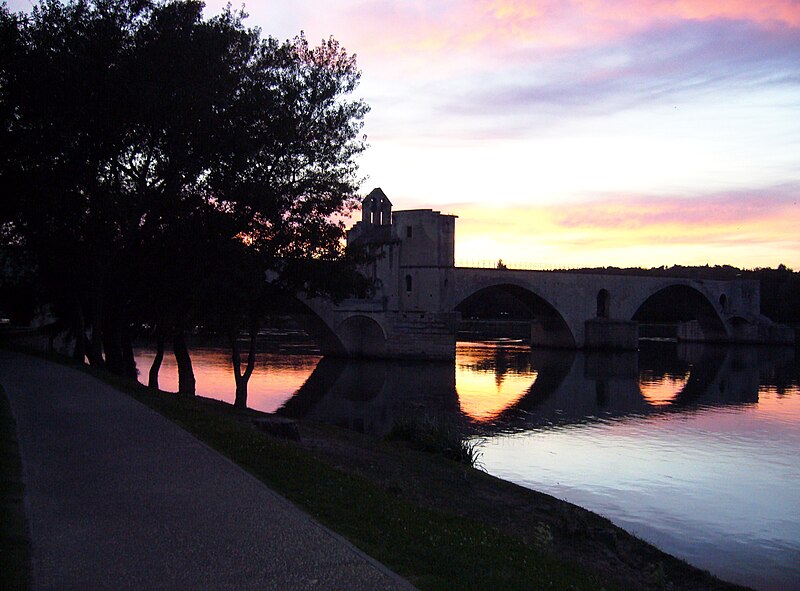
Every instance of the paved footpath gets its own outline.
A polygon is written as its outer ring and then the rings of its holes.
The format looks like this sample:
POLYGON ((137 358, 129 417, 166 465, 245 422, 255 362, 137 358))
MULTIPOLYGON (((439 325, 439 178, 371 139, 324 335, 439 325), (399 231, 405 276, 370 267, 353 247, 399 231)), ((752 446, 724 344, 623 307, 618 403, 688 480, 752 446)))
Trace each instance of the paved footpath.
POLYGON ((27 516, 32 542, 33 588, 67 590, 244 589, 283 590, 414 590, 411 585, 314 520, 259 481, 151 409, 82 372, 32 357, 0 350, 0 382, 7 392, 16 421, 23 465, 27 516))

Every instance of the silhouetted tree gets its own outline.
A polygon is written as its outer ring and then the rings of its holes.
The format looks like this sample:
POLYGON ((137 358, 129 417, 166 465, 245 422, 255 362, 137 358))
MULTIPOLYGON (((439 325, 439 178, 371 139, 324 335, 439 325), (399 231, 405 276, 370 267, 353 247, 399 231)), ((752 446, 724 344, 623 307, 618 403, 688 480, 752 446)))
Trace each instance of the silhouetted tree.
POLYGON ((132 129, 124 108, 129 90, 122 66, 129 58, 136 21, 142 11, 139 6, 107 2, 94 7, 83 1, 67 4, 50 1, 39 4, 28 17, 13 16, 13 60, 3 62, 3 110, 10 109, 14 114, 6 130, 6 152, 1 173, 8 197, 8 208, 2 212, 9 231, 35 258, 41 277, 56 308, 70 317, 78 343, 75 350, 83 352, 84 337, 88 344, 86 352, 92 364, 102 364, 105 294, 117 250, 129 238, 124 195, 112 171, 112 165, 132 129))
POLYGON ((250 64, 242 101, 234 106, 225 154, 210 172, 209 183, 218 207, 236 220, 236 242, 225 245, 230 261, 214 274, 224 282, 213 293, 226 295, 223 302, 215 301, 218 322, 222 322, 232 350, 237 406, 246 407, 248 381, 254 369, 257 333, 266 308, 276 309, 280 300, 300 290, 312 295, 324 292, 334 297, 361 288, 353 263, 356 259, 346 260, 343 248, 344 224, 335 218, 356 205, 355 195, 359 182, 355 157, 366 148, 360 128, 368 107, 363 102, 344 99, 356 88, 360 75, 354 60, 332 38, 312 49, 303 35, 282 44, 271 38, 260 43, 250 64), (243 370, 237 335, 243 327, 248 333, 248 355, 243 370), (324 272, 334 264, 338 271, 335 275, 324 272), (264 272, 270 275, 270 284, 265 283, 264 272))
MULTIPOLYGON (((360 128, 368 107, 362 101, 347 99, 361 77, 354 60, 332 38, 313 49, 303 36, 281 43, 243 25, 244 14, 229 9, 205 21, 200 1, 153 2, 146 0, 44 0, 28 15, 13 15, 3 6, 0 13, 0 111, 3 145, 0 180, 10 196, 0 209, 4 241, 17 243, 33 260, 54 307, 74 328, 76 357, 127 374, 134 373, 131 327, 143 322, 153 326, 162 346, 149 376, 155 385, 165 337, 171 338, 179 369, 179 391, 194 394, 194 379, 185 338, 188 330, 211 317, 231 335, 244 326, 254 328, 270 295, 262 290, 267 270, 278 292, 341 290, 320 283, 304 262, 341 260, 344 227, 337 217, 354 205, 358 179, 355 157, 366 148, 360 128), (226 299, 226 313, 213 314, 209 285, 218 286, 214 293, 238 294, 226 299)), ((237 371, 237 385, 250 376, 250 361, 244 372, 237 371)))

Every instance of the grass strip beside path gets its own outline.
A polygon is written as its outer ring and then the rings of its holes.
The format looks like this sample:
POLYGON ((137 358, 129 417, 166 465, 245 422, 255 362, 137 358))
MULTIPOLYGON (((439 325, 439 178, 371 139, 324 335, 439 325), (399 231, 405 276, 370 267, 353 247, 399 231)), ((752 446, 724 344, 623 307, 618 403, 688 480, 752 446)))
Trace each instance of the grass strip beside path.
POLYGON ((9 402, 0 384, 0 566, 0 588, 9 591, 22 591, 30 588, 30 544, 25 519, 23 497, 24 490, 22 481, 21 464, 17 439, 16 425, 9 402))
POLYGON ((254 428, 251 419, 261 414, 254 411, 238 411, 228 404, 201 398, 187 398, 168 393, 154 391, 108 374, 90 370, 98 376, 173 420, 198 438, 219 451, 322 522, 423 590, 484 589, 586 589, 595 590, 613 587, 584 568, 558 560, 520 539, 466 518, 433 510, 411 503, 359 476, 342 471, 290 443, 267 436, 254 428))

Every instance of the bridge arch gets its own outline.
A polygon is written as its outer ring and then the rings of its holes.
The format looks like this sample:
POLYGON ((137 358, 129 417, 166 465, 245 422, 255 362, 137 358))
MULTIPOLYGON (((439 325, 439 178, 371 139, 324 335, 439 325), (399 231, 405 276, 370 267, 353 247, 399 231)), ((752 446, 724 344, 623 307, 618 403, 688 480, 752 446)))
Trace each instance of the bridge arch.
POLYGON ((314 342, 323 355, 328 355, 336 357, 345 356, 347 352, 342 342, 325 318, 325 309, 313 305, 321 303, 310 300, 305 301, 296 297, 286 296, 277 300, 280 309, 287 313, 314 342))
POLYGON ((345 319, 336 327, 336 332, 348 356, 359 358, 381 358, 386 356, 386 335, 382 326, 374 319, 368 316, 356 314, 345 319))
POLYGON ((498 282, 478 287, 466 295, 453 307, 462 314, 462 318, 501 319, 527 321, 531 323, 531 344, 552 347, 576 348, 575 336, 564 318, 557 308, 546 299, 527 287, 507 282, 498 282))
POLYGON ((695 285, 685 282, 674 282, 653 288, 633 304, 629 318, 638 322, 692 323, 695 331, 699 331, 697 340, 716 341, 728 339, 728 331, 726 323, 720 313, 720 308, 724 306, 725 300, 721 298, 717 301, 695 285))

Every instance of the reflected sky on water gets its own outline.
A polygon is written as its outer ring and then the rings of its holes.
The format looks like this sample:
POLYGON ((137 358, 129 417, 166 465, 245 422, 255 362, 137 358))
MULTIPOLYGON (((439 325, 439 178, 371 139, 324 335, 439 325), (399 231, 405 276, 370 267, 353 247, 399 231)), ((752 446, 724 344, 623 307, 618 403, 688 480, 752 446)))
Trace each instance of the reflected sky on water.
MULTIPOLYGON (((305 355, 261 354, 250 385, 250 407, 300 418, 323 421, 378 435, 387 434, 396 419, 412 414, 445 417, 484 439, 481 460, 487 472, 592 509, 667 551, 730 580, 763 589, 800 589, 800 371, 794 349, 677 346, 673 343, 643 342, 640 353, 591 353, 535 350, 514 344, 460 343, 455 362, 356 362, 305 355)), ((224 349, 192 350, 199 394, 233 401, 233 382, 229 353, 224 349)), ((178 388, 174 363, 168 356, 162 369, 161 386, 169 391, 178 388)), ((144 376, 153 354, 143 350, 137 359, 144 376)))
MULTIPOLYGON (((313 354, 292 354, 260 353, 257 358, 257 367, 250 379, 248 405, 253 408, 267 412, 274 412, 296 391, 300 388, 314 370, 321 357, 313 354)), ((235 388, 230 349, 217 347, 191 348, 191 357, 197 383, 197 394, 234 403, 235 388)), ((178 388, 178 374, 174 356, 166 353, 159 374, 159 385, 162 390, 176 392, 178 388)), ((135 356, 140 375, 140 381, 146 384, 148 372, 156 352, 150 349, 140 349, 135 356)))

